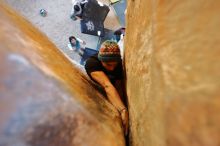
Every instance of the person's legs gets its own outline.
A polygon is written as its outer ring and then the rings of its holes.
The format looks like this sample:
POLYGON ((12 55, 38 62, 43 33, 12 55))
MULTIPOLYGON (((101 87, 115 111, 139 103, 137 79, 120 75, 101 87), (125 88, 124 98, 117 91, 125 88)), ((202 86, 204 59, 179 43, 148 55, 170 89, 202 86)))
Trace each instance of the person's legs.
POLYGON ((83 58, 81 58, 80 63, 82 65, 84 65, 85 61, 83 58))

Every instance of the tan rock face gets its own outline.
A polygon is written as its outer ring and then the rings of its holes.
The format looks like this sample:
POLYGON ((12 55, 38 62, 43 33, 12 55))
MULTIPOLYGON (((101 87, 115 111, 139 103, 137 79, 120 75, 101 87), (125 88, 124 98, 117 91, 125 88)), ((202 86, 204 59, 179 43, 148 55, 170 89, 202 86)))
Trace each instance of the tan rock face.
POLYGON ((220 1, 204 1, 192 1, 188 0, 184 1, 177 1, 173 0, 167 1, 158 0, 154 1, 148 0, 128 1, 126 40, 125 41, 125 60, 127 75, 127 88, 129 104, 131 132, 130 139, 132 146, 219 146, 220 144, 220 81, 220 21, 219 17, 220 11, 220 1))
POLYGON ((49 40, 29 23, 1 3, 0 8, 0 81, 0 145, 9 146, 16 146, 20 145, 25 146, 87 146, 125 146, 123 133, 120 122, 120 117, 114 108, 104 98, 97 90, 83 73, 66 58, 49 40))

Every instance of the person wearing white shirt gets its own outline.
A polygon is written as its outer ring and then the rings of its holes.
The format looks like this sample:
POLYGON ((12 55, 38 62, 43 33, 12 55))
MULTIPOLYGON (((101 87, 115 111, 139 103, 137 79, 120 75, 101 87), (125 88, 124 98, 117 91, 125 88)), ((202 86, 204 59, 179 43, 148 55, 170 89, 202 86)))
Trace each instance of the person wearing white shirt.
POLYGON ((85 48, 86 42, 80 39, 73 36, 71 36, 70 35, 69 40, 68 46, 69 50, 73 50, 79 53, 80 56, 82 56, 85 48))

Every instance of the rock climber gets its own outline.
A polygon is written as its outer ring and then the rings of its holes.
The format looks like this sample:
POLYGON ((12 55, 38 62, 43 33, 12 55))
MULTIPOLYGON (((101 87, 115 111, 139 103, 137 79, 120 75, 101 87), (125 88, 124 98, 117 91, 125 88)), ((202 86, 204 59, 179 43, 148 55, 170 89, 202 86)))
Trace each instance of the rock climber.
POLYGON ((90 78, 101 86, 104 90, 108 99, 112 104, 118 111, 119 112, 121 117, 125 135, 127 135, 128 131, 128 111, 126 107, 124 87, 123 80, 123 72, 122 61, 118 44, 114 41, 113 41, 108 40, 103 43, 102 43, 100 48, 98 54, 94 55, 87 59, 85 65, 85 69, 87 73, 90 78))

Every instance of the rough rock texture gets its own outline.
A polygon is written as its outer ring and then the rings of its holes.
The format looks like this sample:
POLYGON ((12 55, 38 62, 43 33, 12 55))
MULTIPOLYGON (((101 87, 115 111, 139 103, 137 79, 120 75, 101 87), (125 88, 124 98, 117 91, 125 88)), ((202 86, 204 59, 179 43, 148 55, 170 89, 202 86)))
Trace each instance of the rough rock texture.
POLYGON ((99 146, 124 146, 125 144, 123 133, 120 122, 120 118, 115 108, 108 102, 104 98, 97 90, 90 80, 55 47, 49 40, 28 22, 5 6, 0 4, 0 77, 0 145, 3 146, 99 146))
POLYGON ((220 1, 212 0, 208 1, 204 0, 189 0, 181 1, 171 0, 167 1, 161 0, 128 0, 127 23, 125 46, 125 60, 127 75, 127 88, 130 111, 130 141, 132 146, 220 146, 220 141, 220 66, 220 1))

